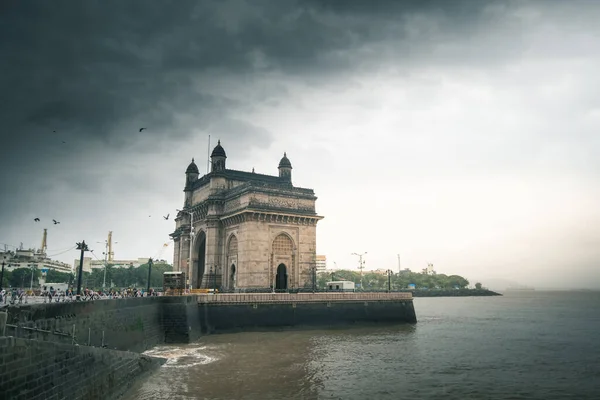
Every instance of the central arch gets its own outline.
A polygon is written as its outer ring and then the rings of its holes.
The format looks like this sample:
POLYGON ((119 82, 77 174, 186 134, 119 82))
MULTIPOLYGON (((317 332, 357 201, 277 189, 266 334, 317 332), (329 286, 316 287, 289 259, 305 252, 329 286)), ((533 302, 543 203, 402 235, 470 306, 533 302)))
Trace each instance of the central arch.
POLYGON ((286 264, 280 263, 277 268, 275 289, 278 290, 287 290, 288 288, 288 278, 287 269, 285 265, 286 264))
POLYGON ((206 235, 204 231, 200 231, 196 239, 197 256, 197 263, 193 266, 195 266, 193 273, 195 279, 192 280, 193 287, 197 289, 201 287, 202 281, 204 277, 205 271, 206 242, 206 235))
POLYGON ((271 280, 271 287, 277 290, 286 290, 291 287, 294 288, 294 257, 295 247, 293 241, 289 235, 282 232, 276 236, 272 243, 272 253, 270 278, 271 280))

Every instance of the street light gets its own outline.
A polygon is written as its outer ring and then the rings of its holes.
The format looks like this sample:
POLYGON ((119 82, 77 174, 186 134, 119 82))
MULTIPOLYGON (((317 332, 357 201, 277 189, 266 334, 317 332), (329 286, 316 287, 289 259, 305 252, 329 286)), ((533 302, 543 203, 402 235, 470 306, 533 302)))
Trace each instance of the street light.
MULTIPOLYGON (((108 245, 108 240, 106 240, 104 241, 105 245, 105 252, 101 253, 104 254, 104 267, 103 286, 103 292, 104 292, 106 285, 106 277, 107 269, 108 245)), ((117 244, 119 242, 114 242, 114 244, 117 244)), ((104 243, 102 242, 96 242, 99 243, 104 243)), ((90 251, 93 252, 93 251, 94 250, 90 251)))
POLYGON ((3 280, 5 264, 5 261, 7 257, 4 254, 2 262, 2 268, 0 274, 0 291, 2 290, 3 286, 3 280))
POLYGON ((361 284, 360 282, 361 288, 362 291, 363 289, 363 271, 364 265, 363 256, 367 254, 367 252, 365 252, 361 254, 356 253, 352 253, 352 255, 355 255, 359 257, 359 262, 360 278, 361 284))
POLYGON ((85 251, 89 251, 89 249, 87 245, 84 240, 81 242, 76 243, 77 247, 77 250, 80 250, 80 262, 78 272, 77 286, 76 299, 78 301, 80 300, 83 269, 84 253, 85 251))
POLYGON ((147 291, 147 296, 151 295, 150 294, 150 289, 151 271, 153 263, 153 261, 151 257, 148 261, 149 270, 148 274, 147 291))
POLYGON ((31 276, 30 291, 32 291, 33 283, 34 273, 34 269, 36 266, 36 264, 32 264, 28 266, 32 267, 31 268, 31 272, 32 272, 31 276))

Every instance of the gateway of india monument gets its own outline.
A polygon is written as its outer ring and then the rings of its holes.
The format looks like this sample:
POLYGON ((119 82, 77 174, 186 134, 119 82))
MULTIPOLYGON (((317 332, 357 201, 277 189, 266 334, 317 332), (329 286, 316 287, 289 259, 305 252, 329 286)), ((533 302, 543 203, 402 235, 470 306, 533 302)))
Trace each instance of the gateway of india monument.
POLYGON ((175 218, 176 228, 170 235, 174 241, 174 270, 185 272, 189 288, 219 288, 223 290, 266 289, 294 289, 312 286, 312 272, 316 257, 316 224, 322 217, 317 215, 315 209, 316 197, 312 189, 294 187, 292 183, 292 165, 285 153, 278 166, 278 176, 226 169, 226 152, 219 142, 211 154, 211 171, 200 178, 198 168, 193 159, 186 170, 185 195, 184 205, 175 218))

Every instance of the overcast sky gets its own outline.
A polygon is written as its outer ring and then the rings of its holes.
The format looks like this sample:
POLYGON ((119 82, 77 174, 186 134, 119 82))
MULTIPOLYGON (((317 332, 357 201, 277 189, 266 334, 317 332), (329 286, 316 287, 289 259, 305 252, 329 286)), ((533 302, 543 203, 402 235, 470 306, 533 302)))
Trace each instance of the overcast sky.
POLYGON ((460 274, 475 282, 502 278, 538 287, 600 287, 600 2, 592 1, 317 1, 188 1, 104 0, 58 1, 4 0, 0 6, 0 115, 2 137, 0 159, 0 243, 39 247, 43 229, 48 227, 48 253, 71 264, 79 252, 69 249, 84 238, 99 255, 109 230, 113 231, 115 258, 160 257, 172 260, 172 245, 161 253, 175 222, 161 218, 183 205, 184 171, 193 156, 204 172, 209 133, 214 146, 219 138, 228 155, 228 168, 274 174, 284 150, 293 164, 293 184, 316 190, 318 213, 326 217, 318 224, 318 253, 327 255, 329 267, 356 268, 359 259, 350 253, 366 253, 366 268, 398 268, 398 253, 403 267, 419 270, 431 262, 439 273, 460 274))

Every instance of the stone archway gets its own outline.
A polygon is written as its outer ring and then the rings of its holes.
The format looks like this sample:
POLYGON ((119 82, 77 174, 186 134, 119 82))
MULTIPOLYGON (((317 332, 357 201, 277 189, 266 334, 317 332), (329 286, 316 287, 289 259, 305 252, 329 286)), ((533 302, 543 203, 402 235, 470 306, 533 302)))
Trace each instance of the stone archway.
POLYGON ((292 239, 287 233, 280 233, 274 238, 272 245, 271 271, 270 276, 271 282, 270 284, 272 288, 279 290, 284 290, 290 288, 294 289, 295 276, 294 272, 295 258, 295 247, 292 239), (283 277, 285 277, 285 283, 282 282, 283 277))
POLYGON ((239 265, 238 258, 238 241, 236 235, 231 235, 228 241, 227 248, 227 258, 226 265, 229 265, 228 272, 227 274, 223 274, 227 277, 227 287, 230 289, 235 289, 238 279, 238 273, 236 265, 239 265))
POLYGON ((195 248, 197 249, 197 259, 193 266, 193 277, 192 282, 193 288, 201 288, 202 282, 205 274, 206 248, 206 235, 204 231, 200 231, 196 238, 195 248))
POLYGON ((288 288, 288 280, 287 267, 282 263, 278 265, 277 270, 275 282, 275 290, 287 290, 288 288))

